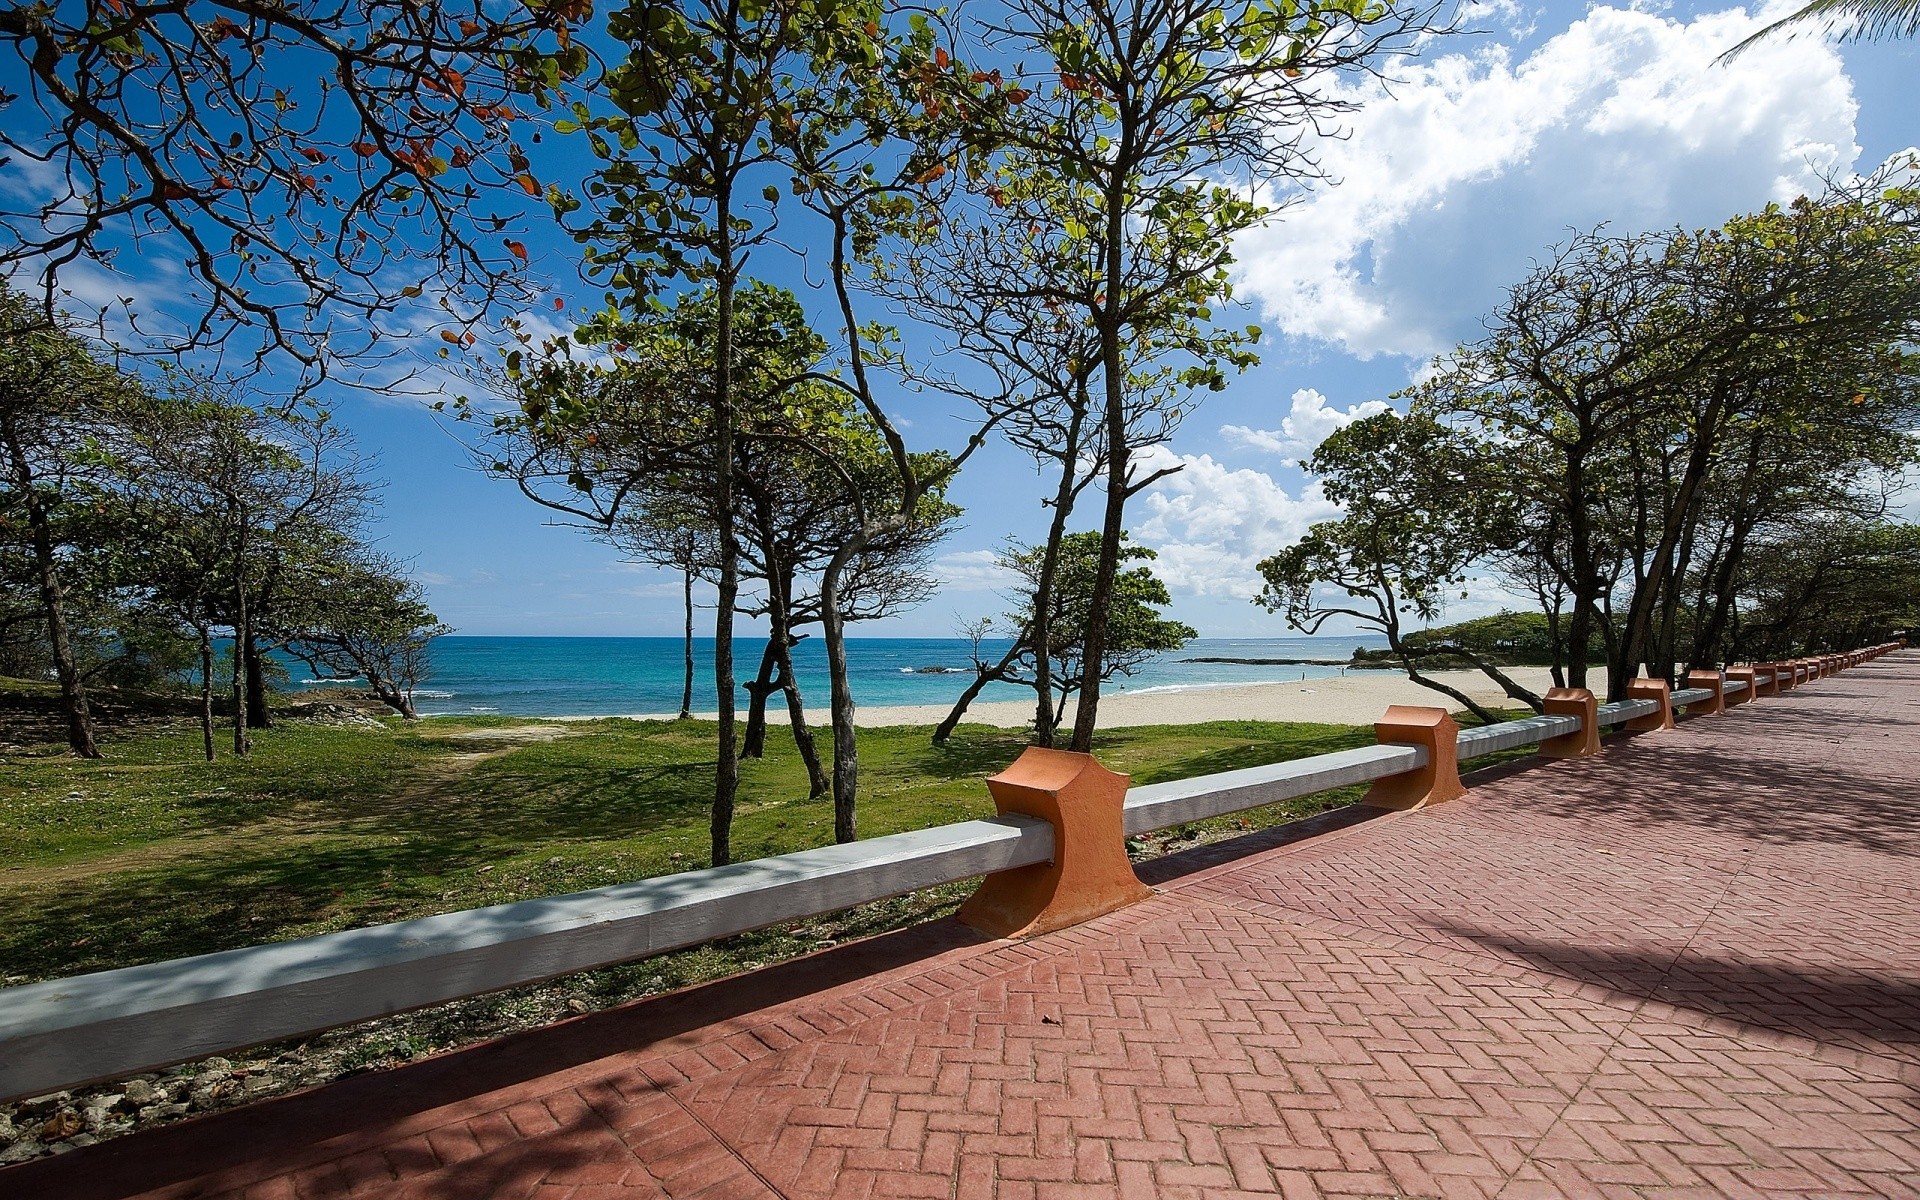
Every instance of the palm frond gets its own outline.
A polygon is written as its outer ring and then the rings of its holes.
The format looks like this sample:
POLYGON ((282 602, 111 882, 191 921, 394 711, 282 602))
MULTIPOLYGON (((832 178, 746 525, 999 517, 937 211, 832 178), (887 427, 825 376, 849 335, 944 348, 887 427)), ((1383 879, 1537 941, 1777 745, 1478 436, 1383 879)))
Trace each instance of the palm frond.
POLYGON ((1782 19, 1772 22, 1719 56, 1715 62, 1722 64, 1729 62, 1762 40, 1778 32, 1820 22, 1829 33, 1838 30, 1839 40, 1876 39, 1888 36, 1912 37, 1920 33, 1920 0, 1811 0, 1807 4, 1782 19))

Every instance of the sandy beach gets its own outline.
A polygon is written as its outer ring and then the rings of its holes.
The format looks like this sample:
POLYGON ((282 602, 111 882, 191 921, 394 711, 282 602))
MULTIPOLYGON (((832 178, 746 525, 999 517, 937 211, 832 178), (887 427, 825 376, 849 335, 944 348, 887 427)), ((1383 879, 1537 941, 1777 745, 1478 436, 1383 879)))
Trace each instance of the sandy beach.
MULTIPOLYGON (((1131 694, 1124 690, 1110 691, 1102 697, 1100 725, 1104 728, 1169 724, 1193 724, 1224 720, 1258 720, 1367 725, 1373 723, 1391 703, 1461 708, 1445 695, 1410 682, 1404 675, 1385 671, 1366 671, 1299 682, 1240 684, 1131 694)), ((865 727, 938 724, 950 711, 947 705, 860 707, 855 724, 865 727)), ((965 722, 1020 729, 1030 723, 1034 706, 1026 701, 996 701, 971 705, 965 722)), ((1430 674, 1488 706, 1515 707, 1496 684, 1478 671, 1437 671, 1430 674)), ((1540 694, 1552 685, 1548 669, 1520 667, 1507 672, 1518 683, 1540 694)), ((809 709, 810 720, 817 725, 827 724, 827 712, 809 709)), ((634 719, 665 719, 672 714, 635 714, 634 719)), ((1066 720, 1072 723, 1071 705, 1066 720)))

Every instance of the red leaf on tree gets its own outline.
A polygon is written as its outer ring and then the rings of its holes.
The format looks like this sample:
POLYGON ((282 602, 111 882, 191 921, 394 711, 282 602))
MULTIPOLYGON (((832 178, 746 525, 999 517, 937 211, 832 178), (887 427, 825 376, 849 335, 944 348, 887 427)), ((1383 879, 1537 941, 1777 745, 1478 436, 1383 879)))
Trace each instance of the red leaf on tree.
POLYGON ((371 157, 379 151, 376 144, 365 141, 356 141, 350 145, 355 153, 362 157, 371 157))
POLYGON ((564 311, 566 302, 563 298, 555 297, 553 301, 553 306, 556 311, 564 311))
POLYGON ((509 252, 522 262, 528 261, 529 255, 527 248, 522 242, 512 239, 506 239, 504 243, 509 252))
POLYGON ((303 147, 298 151, 309 161, 317 164, 326 162, 328 158, 325 152, 309 147, 303 147))
POLYGON ((944 69, 950 65, 950 57, 945 49, 936 47, 934 55, 934 60, 937 67, 944 69))
POLYGON ((470 37, 478 35, 481 31, 481 26, 474 22, 467 20, 462 20, 459 27, 463 35, 470 37))
POLYGON ((455 148, 450 157, 450 165, 456 168, 463 167, 472 161, 473 155, 463 146, 455 148))
POLYGON ((515 176, 515 180, 528 195, 537 197, 542 193, 538 182, 531 174, 523 172, 515 176))
POLYGON ((1005 93, 1007 101, 1011 105, 1018 106, 1031 96, 1031 92, 1023 88, 1012 88, 1005 93))
POLYGON ((458 345, 462 342, 461 335, 451 330, 442 330, 439 335, 442 340, 451 344, 458 345))

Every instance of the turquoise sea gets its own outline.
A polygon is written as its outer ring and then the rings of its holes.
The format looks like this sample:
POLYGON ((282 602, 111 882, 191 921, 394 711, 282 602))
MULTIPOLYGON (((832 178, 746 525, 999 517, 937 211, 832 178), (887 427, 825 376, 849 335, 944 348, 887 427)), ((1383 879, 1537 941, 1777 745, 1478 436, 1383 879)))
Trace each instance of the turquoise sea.
MULTIPOLYGON (((501 714, 535 716, 674 714, 681 694, 682 643, 678 638, 484 637, 454 635, 435 640, 431 649, 432 673, 415 694, 422 715, 501 714)), ((1319 666, 1258 666, 1180 661, 1197 657, 1346 659, 1357 646, 1376 648, 1384 644, 1377 636, 1350 635, 1329 637, 1257 639, 1199 639, 1180 651, 1166 654, 1108 685, 1110 691, 1142 692, 1187 690, 1232 684, 1318 678, 1338 673, 1336 668, 1319 666)), ((969 642, 955 638, 857 638, 849 640, 849 664, 856 702, 864 706, 951 704, 970 680, 969 642)), ((824 647, 817 637, 802 641, 793 652, 808 707, 825 709, 828 696, 824 647)), ((696 712, 715 708, 710 639, 696 639, 696 712)), ((766 640, 742 637, 736 648, 739 675, 750 678, 756 671, 766 640)), ((980 700, 1026 700, 1032 692, 1012 685, 992 685, 980 700)), ((335 683, 312 679, 302 665, 291 671, 296 688, 335 683)), ((985 647, 997 656, 1006 643, 985 647)))

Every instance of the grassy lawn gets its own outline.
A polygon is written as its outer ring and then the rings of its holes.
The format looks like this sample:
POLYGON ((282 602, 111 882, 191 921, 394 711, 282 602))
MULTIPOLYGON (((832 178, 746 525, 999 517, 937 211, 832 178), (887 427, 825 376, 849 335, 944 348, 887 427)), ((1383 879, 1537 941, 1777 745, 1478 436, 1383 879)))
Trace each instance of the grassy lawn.
MULTIPOLYGON (((19 750, 0 758, 0 975, 10 984, 603 885, 705 865, 713 726, 699 722, 541 722, 507 718, 470 718, 353 728, 289 723, 259 733, 253 757, 205 763, 190 723, 131 729, 107 738, 105 761, 82 762, 53 751, 19 750)), ((1023 747, 1019 733, 967 725, 942 749, 919 728, 863 730, 860 830, 869 837, 992 813, 983 779, 1013 760, 1023 747)), ((1107 764, 1145 784, 1369 744, 1370 729, 1324 725, 1224 722, 1119 730, 1102 736, 1096 751, 1107 764)), ((947 910, 970 886, 958 885, 812 925, 753 935, 638 966, 647 991, 694 981, 947 910)), ((832 836, 831 801, 807 799, 803 770, 782 730, 774 729, 765 761, 746 762, 733 840, 737 859, 824 845, 832 836)), ((1350 802, 1353 788, 1213 823, 1214 829, 1254 827, 1350 802)), ((1199 825, 1156 840, 1177 845, 1209 833, 1199 825)), ((632 993, 633 979, 606 981, 615 992, 632 993)))

